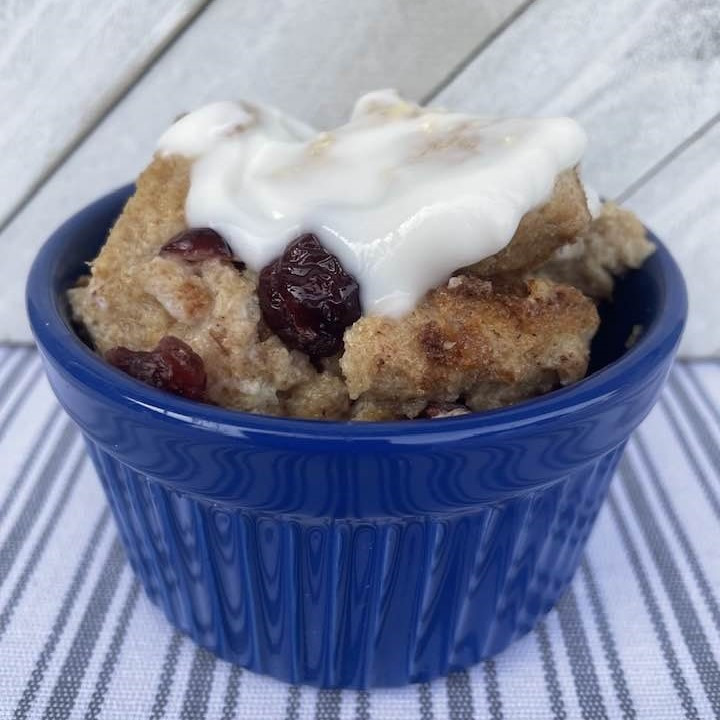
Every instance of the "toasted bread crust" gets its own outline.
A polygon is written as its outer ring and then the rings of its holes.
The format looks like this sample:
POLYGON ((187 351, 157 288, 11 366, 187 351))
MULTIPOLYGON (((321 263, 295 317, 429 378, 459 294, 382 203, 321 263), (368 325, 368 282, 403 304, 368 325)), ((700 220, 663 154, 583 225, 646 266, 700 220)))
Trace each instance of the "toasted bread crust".
POLYGON ((434 291, 414 312, 400 320, 382 317, 363 317, 345 333, 345 352, 340 361, 350 397, 399 402, 421 399, 425 401, 454 401, 462 396, 472 409, 495 407, 504 400, 513 402, 580 379, 586 371, 589 354, 589 343, 600 322, 594 304, 573 288, 535 279, 496 288, 492 282, 472 277, 453 278, 448 286, 434 291))
POLYGON ((547 203, 527 213, 522 219, 510 243, 498 253, 470 266, 467 270, 482 277, 492 277, 496 275, 530 271, 543 263, 560 247, 573 242, 576 236, 588 227, 591 218, 584 191, 576 170, 572 169, 561 173, 556 180, 552 196, 547 203))

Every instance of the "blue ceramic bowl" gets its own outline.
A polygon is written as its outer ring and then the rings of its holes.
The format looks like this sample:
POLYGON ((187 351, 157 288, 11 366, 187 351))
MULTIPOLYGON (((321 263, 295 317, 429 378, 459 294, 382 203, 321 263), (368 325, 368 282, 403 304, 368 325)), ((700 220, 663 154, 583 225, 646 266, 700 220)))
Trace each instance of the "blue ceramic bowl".
POLYGON ((538 399, 504 409, 448 419, 379 423, 313 421, 259 416, 198 404, 149 388, 105 364, 78 339, 69 322, 65 292, 100 247, 132 189, 129 185, 92 203, 57 230, 41 250, 29 276, 27 298, 30 321, 53 388, 64 408, 80 427, 114 513, 129 558, 146 591, 173 624, 220 657, 275 678, 327 687, 393 686, 427 680, 493 655, 531 629, 568 587, 628 436, 653 406, 670 366, 686 317, 686 293, 680 271, 662 244, 642 270, 628 274, 616 290, 617 303, 602 309, 606 321, 593 349, 593 372, 587 379, 538 399), (646 328, 640 340, 627 352, 623 343, 636 323, 646 328))

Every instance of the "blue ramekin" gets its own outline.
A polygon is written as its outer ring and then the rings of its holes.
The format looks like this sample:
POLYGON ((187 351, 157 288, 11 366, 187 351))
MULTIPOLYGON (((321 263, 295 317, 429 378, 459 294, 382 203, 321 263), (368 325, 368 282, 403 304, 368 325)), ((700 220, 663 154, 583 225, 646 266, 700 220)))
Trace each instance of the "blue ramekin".
POLYGON ((78 339, 69 322, 65 292, 98 250, 133 187, 127 186, 94 202, 60 227, 41 249, 27 281, 28 314, 54 393, 84 434, 133 567, 148 593, 173 624, 220 657, 280 679, 326 687, 394 686, 433 678, 491 656, 531 629, 568 586, 628 436, 653 406, 673 359, 687 312, 685 286, 678 268, 661 243, 642 270, 630 273, 617 287, 617 303, 604 309, 605 321, 593 349, 594 374, 572 386, 512 407, 452 419, 379 423, 312 421, 258 416, 195 403, 152 389, 108 366, 78 339), (622 345, 636 323, 646 328, 640 340, 627 352, 622 345))

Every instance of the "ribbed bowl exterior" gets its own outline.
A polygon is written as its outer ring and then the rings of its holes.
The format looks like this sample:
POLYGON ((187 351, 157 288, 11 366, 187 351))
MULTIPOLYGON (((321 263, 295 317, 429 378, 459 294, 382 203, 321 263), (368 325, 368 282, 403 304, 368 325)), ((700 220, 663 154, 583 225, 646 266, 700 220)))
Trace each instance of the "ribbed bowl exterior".
POLYGON ((468 512, 367 520, 305 518, 235 510, 197 500, 135 472, 90 441, 89 450, 102 481, 132 565, 152 600, 162 608, 170 621, 208 649, 229 661, 284 680, 325 686, 362 687, 427 680, 494 655, 527 631, 549 610, 570 582, 610 481, 620 447, 540 490, 468 512))
POLYGON ((593 344, 591 377, 544 397, 500 410, 445 419, 384 423, 323 422, 256 416, 190 402, 148 387, 110 367, 78 340, 68 316, 66 292, 100 247, 132 188, 127 186, 91 204, 56 231, 36 258, 27 285, 28 315, 52 388, 63 406, 83 432, 133 567, 151 598, 161 606, 172 623, 218 655, 253 670, 285 680, 327 687, 391 686, 430 679, 497 653, 529 629, 555 602, 570 582, 624 444, 655 402, 675 354, 687 312, 686 290, 677 266, 659 241, 651 259, 616 285, 613 304, 600 309, 604 320, 593 344), (645 331, 629 351, 624 342, 637 325, 645 331))

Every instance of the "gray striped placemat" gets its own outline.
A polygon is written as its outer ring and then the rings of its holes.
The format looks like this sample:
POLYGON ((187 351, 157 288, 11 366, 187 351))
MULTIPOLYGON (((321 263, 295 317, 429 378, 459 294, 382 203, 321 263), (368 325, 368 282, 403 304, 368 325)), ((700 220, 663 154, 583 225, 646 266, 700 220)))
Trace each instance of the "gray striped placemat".
POLYGON ((562 718, 720 718, 720 363, 678 364, 661 400, 630 443, 571 590, 534 632, 493 660, 434 683, 397 690, 342 692, 287 686, 222 663, 172 630, 141 592, 128 567, 100 489, 77 431, 55 403, 33 349, 0 349, 0 718, 222 719, 439 720, 562 718))

